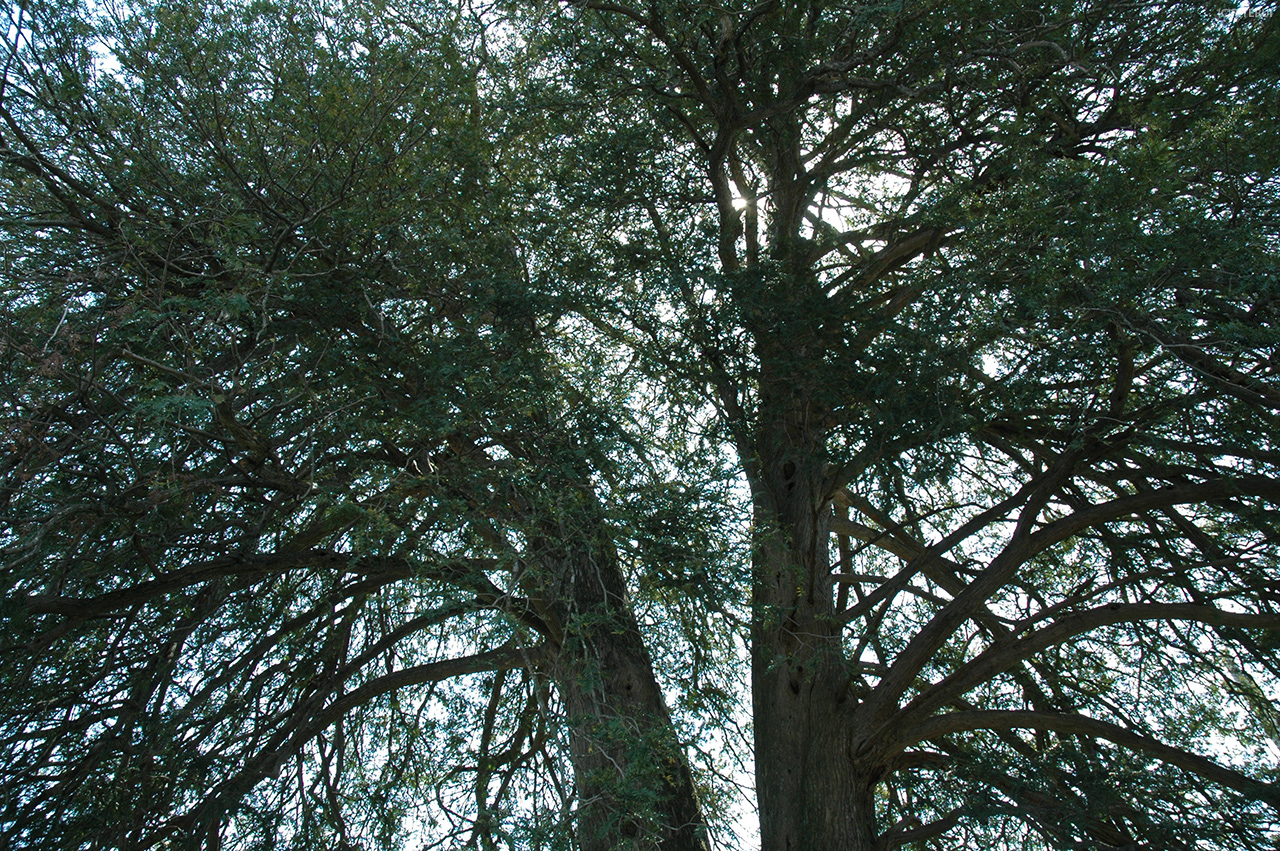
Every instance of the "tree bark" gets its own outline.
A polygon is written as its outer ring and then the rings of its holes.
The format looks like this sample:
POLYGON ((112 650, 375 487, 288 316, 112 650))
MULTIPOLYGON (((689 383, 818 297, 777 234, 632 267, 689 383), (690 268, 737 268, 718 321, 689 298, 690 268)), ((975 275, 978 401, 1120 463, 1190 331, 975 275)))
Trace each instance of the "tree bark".
MULTIPOLYGON (((549 636, 557 649, 551 671, 565 708, 577 800, 575 822, 577 847, 584 851, 709 851, 706 825, 685 753, 678 739, 632 607, 606 518, 586 464, 575 464, 576 448, 547 425, 555 419, 541 410, 534 417, 546 442, 535 451, 517 442, 507 449, 529 459, 561 458, 561 468, 549 472, 535 510, 527 510, 523 519, 532 528, 529 553, 536 568, 526 582, 555 634, 549 636)), ((542 351, 540 332, 529 309, 511 309, 494 310, 516 351, 542 351)), ((542 373, 544 361, 534 360, 538 379, 551 383, 542 373)), ((515 269, 512 276, 519 280, 523 270, 515 269)))
POLYGON ((821 676, 797 683, 793 673, 780 666, 755 679, 757 790, 763 851, 831 851, 872 851, 876 838, 873 794, 875 778, 858 772, 848 752, 849 735, 840 695, 832 694, 831 680, 821 676))
MULTIPOLYGON (((773 420, 780 428, 761 427, 756 440, 756 464, 749 466, 755 510, 755 527, 752 659, 757 791, 763 851, 868 851, 875 847, 874 799, 875 771, 856 764, 850 751, 852 710, 856 701, 841 646, 841 628, 836 617, 829 559, 830 487, 817 424, 806 421, 808 406, 787 404, 787 411, 775 411, 773 420)), ((770 422, 767 401, 762 407, 761 423, 770 422)))
POLYGON ((578 801, 576 818, 577 844, 582 851, 708 851, 705 823, 684 751, 678 739, 626 591, 623 574, 599 514, 591 510, 580 528, 596 530, 595 535, 577 536, 579 545, 558 557, 553 581, 560 586, 552 599, 563 601, 556 615, 564 634, 553 673, 565 706, 578 801))

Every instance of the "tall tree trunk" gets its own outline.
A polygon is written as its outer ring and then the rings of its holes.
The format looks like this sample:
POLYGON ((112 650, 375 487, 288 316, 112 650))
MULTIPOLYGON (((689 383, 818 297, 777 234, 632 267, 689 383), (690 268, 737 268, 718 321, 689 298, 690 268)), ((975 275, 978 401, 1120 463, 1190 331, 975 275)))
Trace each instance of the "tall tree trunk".
POLYGON ((578 846, 583 851, 616 851, 623 848, 650 851, 708 851, 704 819, 684 751, 679 742, 628 597, 616 553, 592 494, 581 494, 590 507, 579 521, 580 533, 559 539, 578 543, 555 560, 556 599, 562 601, 556 615, 564 634, 553 674, 565 704, 578 800, 576 823, 578 846))
MULTIPOLYGON (((528 459, 560 458, 559 469, 549 469, 539 498, 526 495, 513 501, 534 506, 524 518, 532 538, 530 552, 539 568, 526 582, 555 627, 559 649, 552 673, 565 706, 577 797, 576 844, 584 851, 708 851, 706 825, 685 753, 677 737, 630 602, 613 540, 587 465, 571 461, 580 450, 549 426, 556 418, 541 409, 533 415, 543 442, 534 450, 515 442, 507 449, 528 459)), ((496 301, 492 312, 519 354, 540 353, 531 363, 536 380, 555 387, 544 371, 547 362, 539 330, 522 288, 507 301, 496 301)), ((523 280, 523 270, 514 268, 513 280, 523 280)))
POLYGON ((814 409, 790 399, 771 407, 767 394, 762 400, 760 426, 756 434, 755 463, 748 466, 754 501, 755 525, 752 656, 757 790, 763 851, 869 851, 875 845, 874 798, 875 772, 857 766, 850 751, 854 696, 841 644, 841 626, 836 619, 829 553, 830 482, 822 445, 821 424, 808 420, 814 409))

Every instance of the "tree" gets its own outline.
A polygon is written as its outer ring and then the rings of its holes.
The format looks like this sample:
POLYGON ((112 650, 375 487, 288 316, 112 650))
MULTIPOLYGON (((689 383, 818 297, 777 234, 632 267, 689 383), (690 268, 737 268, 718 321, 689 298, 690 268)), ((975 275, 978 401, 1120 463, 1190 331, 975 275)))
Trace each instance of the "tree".
POLYGON ((578 846, 610 849, 659 837, 667 847, 704 848, 703 817, 623 584, 622 557, 595 476, 614 476, 613 501, 637 501, 652 477, 624 467, 618 433, 587 383, 609 368, 575 356, 571 380, 556 351, 573 343, 545 339, 558 311, 527 288, 494 166, 489 120, 477 97, 478 58, 463 54, 468 28, 445 10, 414 8, 421 21, 378 6, 240 5, 235 3, 91 10, 49 7, 22 16, 5 92, 7 199, 13 246, 4 341, 11 455, 6 482, 9 687, 5 713, 5 845, 126 848, 242 841, 310 847, 396 837, 411 821, 435 819, 476 847, 511 841, 558 844, 572 801, 578 846), (461 689, 436 689, 443 680, 484 672, 461 689), (439 793, 443 815, 419 813, 439 793), (474 729, 444 714, 480 717, 474 729))
POLYGON ((661 272, 649 275, 680 331, 616 311, 603 321, 656 364, 654 373, 706 386, 751 487, 754 516, 752 662, 757 787, 764 848, 873 848, 961 835, 983 848, 1017 824, 1049 843, 1179 848, 1198 839, 1262 845, 1277 802, 1275 787, 1235 769, 1275 716, 1251 688, 1219 672, 1224 657, 1274 675, 1274 455, 1275 162, 1269 128, 1276 105, 1275 32, 1273 9, 1222 4, 883 4, 836 10, 820 3, 762 4, 741 10, 586 1, 577 26, 604 34, 566 57, 589 75, 608 67, 631 85, 615 104, 620 117, 646 104, 651 129, 636 152, 676 150, 688 182, 663 181, 666 159, 614 189, 620 218, 631 212, 626 251, 641 243, 661 272), (1254 694, 1236 706, 1256 723, 1222 712, 1222 693, 1254 694), (704 185, 708 203, 693 209, 673 189, 704 185), (1214 785, 1203 797, 1183 793, 1190 774, 1214 785), (691 268, 686 259, 712 253, 719 264, 691 268), (1237 745, 1214 742, 1230 726, 1237 745))
POLYGON ((763 848, 1026 847, 1269 848, 1277 828, 1276 462, 1279 41, 1274 4, 950 3, 700 5, 585 0, 559 7, 306 9, 262 4, 23 12, 5 78, 8 280, 5 383, 14 449, 6 474, 6 576, 10 589, 4 831, 19 844, 152 846, 184 829, 203 843, 394 844, 403 829, 487 847, 698 847, 722 820, 716 774, 687 739, 732 725, 741 664, 720 632, 739 631, 749 648, 755 787, 763 848), (721 447, 735 455, 750 496, 749 570, 734 555, 730 489, 716 471, 721 447), (661 688, 683 692, 671 716, 661 688))

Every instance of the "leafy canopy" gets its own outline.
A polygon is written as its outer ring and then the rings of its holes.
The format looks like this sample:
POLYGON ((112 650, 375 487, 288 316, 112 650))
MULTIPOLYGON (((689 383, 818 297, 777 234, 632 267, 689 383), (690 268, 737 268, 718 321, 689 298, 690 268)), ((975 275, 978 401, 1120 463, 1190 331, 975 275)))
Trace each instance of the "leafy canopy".
POLYGON ((1276 591, 1280 264, 1280 40, 1274 3, 655 3, 207 2, 54 2, 12 7, 0 101, 3 461, 0 518, 5 596, 0 732, 0 836, 16 847, 580 847, 607 835, 652 848, 684 762, 713 843, 747 847, 756 804, 766 845, 783 830, 774 803, 864 820, 883 848, 1270 848, 1276 835, 1280 602, 1276 591), (806 697, 806 720, 868 795, 835 809, 788 799, 764 763, 785 731, 768 685, 785 680, 806 697), (612 703, 623 681, 573 654, 635 632, 647 647, 671 716, 642 724, 612 703), (625 590, 587 606, 573 564, 618 571, 625 590), (592 746, 618 769, 588 768, 592 746))

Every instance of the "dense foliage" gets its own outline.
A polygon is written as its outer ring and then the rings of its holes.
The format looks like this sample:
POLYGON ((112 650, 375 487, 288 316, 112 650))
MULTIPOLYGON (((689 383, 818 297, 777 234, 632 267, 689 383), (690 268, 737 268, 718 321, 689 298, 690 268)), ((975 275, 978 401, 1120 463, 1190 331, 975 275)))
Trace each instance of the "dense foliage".
POLYGON ((0 90, 0 403, 6 454, 1 471, 0 846, 20 848, 735 848, 1273 848, 1280 825, 1280 138, 1280 22, 1275 3, 1013 2, 506 3, 376 0, 57 0, 12 6, 0 90))

